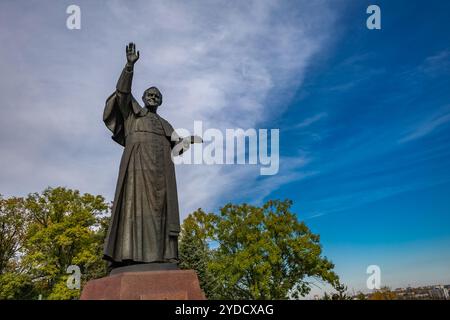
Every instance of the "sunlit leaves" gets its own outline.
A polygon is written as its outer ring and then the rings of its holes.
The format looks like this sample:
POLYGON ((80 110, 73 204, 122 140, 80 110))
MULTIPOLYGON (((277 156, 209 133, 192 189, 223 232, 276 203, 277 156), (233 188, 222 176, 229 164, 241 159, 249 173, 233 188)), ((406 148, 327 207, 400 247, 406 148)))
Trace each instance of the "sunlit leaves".
POLYGON ((102 259, 102 247, 107 225, 107 218, 108 206, 103 197, 86 194, 81 194, 76 190, 61 188, 48 188, 41 193, 34 193, 23 199, 9 198, 10 209, 6 210, 4 204, 6 200, 2 200, 1 217, 6 216, 9 220, 15 221, 14 227, 21 235, 14 256, 9 258, 8 263, 11 267, 12 274, 16 276, 17 281, 10 276, 0 278, 5 283, 5 287, 27 288, 28 280, 32 284, 34 296, 27 296, 19 297, 22 291, 16 289, 3 292, 4 297, 25 298, 32 298, 36 299, 39 293, 44 299, 70 299, 77 298, 80 294, 80 290, 69 289, 66 285, 67 275, 66 271, 68 266, 75 265, 81 267, 83 281, 104 275, 106 271, 106 266, 102 259), (14 258, 18 262, 13 264, 14 258))
MULTIPOLYGON (((207 273, 209 277, 214 279, 214 293, 216 298, 231 299, 281 299, 294 298, 306 295, 311 288, 305 278, 315 278, 335 285, 338 281, 338 277, 333 271, 334 265, 323 256, 319 236, 312 233, 304 223, 299 221, 294 213, 290 212, 291 201, 270 200, 260 207, 244 204, 238 205, 228 204, 221 208, 218 214, 206 213, 199 209, 188 217, 183 224, 183 236, 181 242, 181 247, 196 242, 200 243, 203 251, 207 250, 202 273, 207 273)), ((195 264, 190 265, 195 270, 195 264)))

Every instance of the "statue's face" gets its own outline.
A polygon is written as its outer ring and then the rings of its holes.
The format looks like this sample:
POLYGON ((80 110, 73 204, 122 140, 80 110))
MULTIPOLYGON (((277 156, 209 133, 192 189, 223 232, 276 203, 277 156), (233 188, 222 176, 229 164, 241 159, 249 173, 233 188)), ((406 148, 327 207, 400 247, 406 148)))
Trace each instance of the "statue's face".
POLYGON ((161 105, 162 101, 162 97, 160 91, 155 88, 156 89, 152 89, 146 90, 143 96, 143 100, 146 106, 155 107, 157 107, 161 105))

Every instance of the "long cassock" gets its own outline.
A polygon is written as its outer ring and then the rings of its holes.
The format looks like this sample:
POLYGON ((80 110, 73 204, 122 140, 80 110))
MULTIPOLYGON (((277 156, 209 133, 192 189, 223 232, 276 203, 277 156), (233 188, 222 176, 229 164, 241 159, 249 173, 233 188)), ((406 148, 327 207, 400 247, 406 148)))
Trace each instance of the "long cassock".
POLYGON ((125 67, 116 86, 116 91, 107 99, 103 118, 106 125, 113 133, 112 139, 124 147, 115 194, 110 224, 104 247, 104 258, 117 265, 133 263, 170 262, 178 260, 178 250, 177 239, 180 227, 176 182, 174 165, 171 156, 171 149, 175 146, 171 139, 174 129, 169 123, 157 114, 141 107, 131 94, 131 85, 133 73, 132 69, 125 67))

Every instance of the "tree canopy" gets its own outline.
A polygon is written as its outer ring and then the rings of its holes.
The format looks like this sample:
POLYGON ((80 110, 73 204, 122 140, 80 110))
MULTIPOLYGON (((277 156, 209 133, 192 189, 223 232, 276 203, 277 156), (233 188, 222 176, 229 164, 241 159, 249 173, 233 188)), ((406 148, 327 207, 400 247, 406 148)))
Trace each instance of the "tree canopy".
POLYGON ((228 204, 221 208, 219 214, 206 213, 199 209, 188 217, 183 223, 180 250, 183 267, 198 270, 201 283, 210 283, 204 290, 208 297, 227 299, 280 299, 297 298, 310 292, 311 278, 326 282, 338 287, 340 281, 333 270, 334 266, 322 253, 319 236, 311 232, 303 222, 298 221, 297 216, 290 211, 292 202, 288 200, 283 201, 276 200, 267 202, 260 207, 244 204, 238 205, 228 204), (196 251, 199 256, 193 259, 196 251), (203 277, 208 277, 208 281, 204 281, 203 277), (197 252, 194 248, 200 248, 197 252))
POLYGON ((0 275, 8 271, 8 267, 12 264, 14 259, 19 251, 22 243, 26 228, 24 226, 27 220, 24 208, 24 199, 22 198, 12 197, 5 200, 0 194, 0 275))
MULTIPOLYGON (((194 269, 198 274, 202 288, 209 299, 282 299, 297 298, 308 294, 313 281, 330 283, 339 293, 338 298, 345 298, 346 288, 339 283, 339 279, 333 270, 334 264, 323 256, 319 236, 311 232, 304 222, 299 221, 296 214, 291 212, 292 201, 271 200, 260 206, 227 204, 217 213, 207 213, 199 209, 189 215, 183 222, 179 245, 180 267, 184 269, 194 269)), ((0 198, 0 299, 79 299, 83 284, 92 279, 103 277, 107 274, 106 264, 102 259, 102 249, 109 221, 109 206, 101 195, 82 194, 76 190, 59 187, 46 189, 40 193, 33 193, 25 197, 0 198), (81 274, 81 289, 68 288, 68 267, 78 266, 81 274)))
POLYGON ((68 276, 67 268, 72 265, 77 265, 80 269, 83 281, 106 274, 106 264, 101 260, 103 240, 105 235, 107 204, 102 196, 95 196, 88 194, 81 194, 77 191, 64 188, 48 188, 41 193, 33 193, 24 198, 1 199, 0 224, 6 232, 1 235, 0 257, 3 272, 0 276, 0 298, 37 298, 39 294, 44 299, 70 299, 79 298, 80 290, 69 289, 66 284, 68 276))

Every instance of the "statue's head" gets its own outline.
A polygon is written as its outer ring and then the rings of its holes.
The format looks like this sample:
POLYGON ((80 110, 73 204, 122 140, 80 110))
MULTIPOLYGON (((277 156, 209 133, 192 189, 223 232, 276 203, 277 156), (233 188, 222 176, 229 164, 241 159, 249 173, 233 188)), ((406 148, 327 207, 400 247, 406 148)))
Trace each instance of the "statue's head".
POLYGON ((150 107, 155 108, 161 105, 162 103, 162 95, 160 91, 155 87, 150 87, 149 89, 145 90, 143 94, 142 99, 146 107, 150 107))

